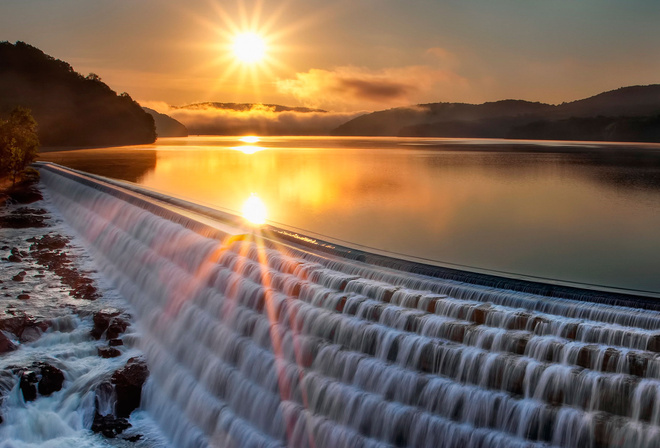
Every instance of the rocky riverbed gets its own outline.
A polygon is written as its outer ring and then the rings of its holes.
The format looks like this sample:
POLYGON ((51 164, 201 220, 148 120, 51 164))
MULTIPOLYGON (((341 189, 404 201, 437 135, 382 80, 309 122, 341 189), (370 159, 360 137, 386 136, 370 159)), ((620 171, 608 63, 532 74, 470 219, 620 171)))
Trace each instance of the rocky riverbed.
POLYGON ((138 347, 139 333, 132 323, 125 300, 95 271, 92 258, 86 252, 78 237, 64 223, 37 184, 27 183, 0 195, 0 447, 47 446, 132 446, 139 447, 168 446, 148 414, 139 409, 141 389, 150 374, 138 347))

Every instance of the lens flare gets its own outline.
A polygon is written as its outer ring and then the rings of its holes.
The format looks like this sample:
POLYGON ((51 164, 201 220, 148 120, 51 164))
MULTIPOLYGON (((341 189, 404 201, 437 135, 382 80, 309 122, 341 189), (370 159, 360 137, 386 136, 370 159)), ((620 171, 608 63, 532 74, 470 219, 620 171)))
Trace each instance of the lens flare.
POLYGON ((252 224, 261 225, 265 223, 267 214, 266 207, 263 201, 255 194, 253 192, 243 205, 242 212, 244 218, 252 224))

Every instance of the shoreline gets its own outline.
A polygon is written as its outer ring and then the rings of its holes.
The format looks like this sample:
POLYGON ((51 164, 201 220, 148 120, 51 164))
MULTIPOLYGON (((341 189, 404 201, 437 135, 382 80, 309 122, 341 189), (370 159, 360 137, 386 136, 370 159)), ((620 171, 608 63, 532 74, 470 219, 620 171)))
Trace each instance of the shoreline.
POLYGON ((120 416, 115 413, 112 402, 104 405, 104 391, 113 391, 124 379, 126 371, 143 375, 139 390, 130 389, 127 397, 118 397, 118 402, 140 401, 140 388, 148 373, 139 345, 140 336, 133 327, 130 307, 123 297, 97 272, 92 258, 77 234, 64 223, 58 211, 54 209, 43 186, 35 182, 24 182, 1 192, 6 198, 0 204, 0 346, 0 438, 10 443, 52 443, 58 440, 98 447, 118 446, 116 442, 109 443, 106 438, 122 439, 136 447, 162 446, 155 425, 144 411, 137 411, 134 418, 129 416, 134 409, 120 416), (34 418, 39 418, 41 423, 34 428, 34 418), (52 414, 53 405, 62 409, 52 414))

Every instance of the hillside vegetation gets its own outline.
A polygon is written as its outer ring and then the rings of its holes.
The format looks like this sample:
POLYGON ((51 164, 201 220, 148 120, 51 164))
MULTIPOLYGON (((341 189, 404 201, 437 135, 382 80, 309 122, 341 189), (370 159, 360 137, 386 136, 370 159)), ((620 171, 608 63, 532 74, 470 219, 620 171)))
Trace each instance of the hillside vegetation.
POLYGON ((7 113, 18 106, 29 108, 37 122, 39 139, 43 146, 92 146, 142 144, 154 142, 156 136, 153 118, 147 113, 126 93, 118 94, 111 89, 96 75, 81 76, 67 63, 47 55, 40 50, 22 42, 15 43, 0 42, 0 113, 7 113))
POLYGON ((626 87, 597 95, 586 99, 555 105, 517 100, 506 100, 481 104, 447 103, 433 103, 374 112, 356 118, 340 126, 332 132, 337 135, 440 137, 495 138, 620 141, 660 142, 660 85, 626 87))

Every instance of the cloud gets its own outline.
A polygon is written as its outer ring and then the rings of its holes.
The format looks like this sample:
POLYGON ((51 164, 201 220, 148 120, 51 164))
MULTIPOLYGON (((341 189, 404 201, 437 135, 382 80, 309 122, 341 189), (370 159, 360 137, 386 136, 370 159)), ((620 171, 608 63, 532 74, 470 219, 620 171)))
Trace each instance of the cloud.
POLYGON ((339 67, 333 70, 311 69, 307 72, 297 73, 294 78, 277 80, 276 85, 280 93, 292 95, 305 104, 311 106, 342 110, 349 110, 357 108, 380 108, 387 106, 407 105, 424 98, 428 101, 428 96, 440 87, 446 89, 465 88, 467 81, 452 71, 425 66, 406 66, 408 67, 389 68, 376 71, 354 67, 339 67))
POLYGON ((186 125, 191 134, 241 135, 246 134, 271 135, 322 135, 327 134, 336 127, 363 113, 359 112, 342 113, 322 112, 276 111, 274 107, 257 104, 246 110, 238 110, 218 108, 208 105, 199 105, 193 108, 179 108, 169 106, 162 102, 142 101, 140 104, 166 114, 186 125))

